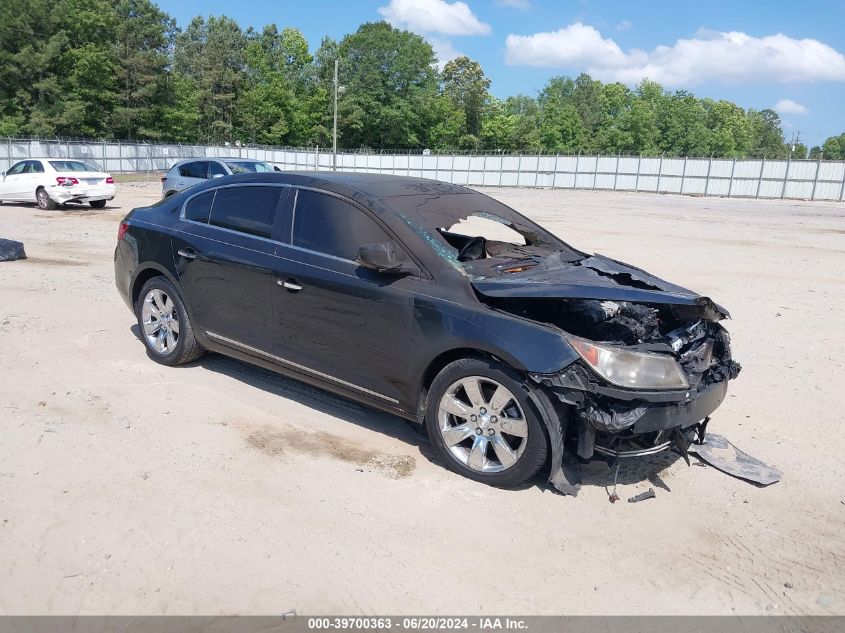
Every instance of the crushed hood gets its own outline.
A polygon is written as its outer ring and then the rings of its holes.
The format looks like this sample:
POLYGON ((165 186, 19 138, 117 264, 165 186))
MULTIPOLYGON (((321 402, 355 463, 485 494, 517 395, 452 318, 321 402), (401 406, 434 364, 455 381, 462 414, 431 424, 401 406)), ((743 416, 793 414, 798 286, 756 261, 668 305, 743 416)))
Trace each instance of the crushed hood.
POLYGON ((729 317, 727 311, 709 298, 659 278, 633 266, 599 255, 592 255, 576 261, 567 262, 550 257, 547 265, 536 267, 525 273, 472 279, 471 283, 477 292, 488 297, 503 298, 556 298, 589 299, 699 307, 702 317, 716 320, 729 317))

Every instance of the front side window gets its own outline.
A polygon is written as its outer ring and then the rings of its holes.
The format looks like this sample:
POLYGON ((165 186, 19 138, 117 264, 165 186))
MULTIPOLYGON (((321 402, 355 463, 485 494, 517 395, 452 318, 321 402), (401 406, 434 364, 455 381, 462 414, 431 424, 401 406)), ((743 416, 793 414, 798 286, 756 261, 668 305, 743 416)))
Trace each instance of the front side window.
POLYGON ((276 210, 283 189, 279 187, 251 186, 234 186, 217 189, 213 202, 209 224, 232 230, 269 239, 272 233, 276 210))
POLYGON ((6 173, 8 175, 14 175, 21 174, 26 166, 28 161, 22 161, 12 166, 6 173))
POLYGON ((214 198, 215 190, 205 192, 190 199, 185 206, 184 219, 197 222, 208 223, 212 205, 214 198))
POLYGON ((348 260, 356 260, 361 245, 388 242, 392 239, 368 216, 362 211, 345 201, 330 195, 307 190, 298 190, 294 218, 292 241, 293 245, 348 260))

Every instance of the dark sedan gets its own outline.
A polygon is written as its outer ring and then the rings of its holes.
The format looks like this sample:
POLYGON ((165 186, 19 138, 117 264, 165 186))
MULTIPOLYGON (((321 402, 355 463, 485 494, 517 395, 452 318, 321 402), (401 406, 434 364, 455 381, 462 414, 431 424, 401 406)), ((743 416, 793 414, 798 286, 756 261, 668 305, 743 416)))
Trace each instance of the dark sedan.
POLYGON ((149 207, 134 209, 120 225, 115 256, 116 286, 136 317, 148 354, 159 363, 178 366, 213 351, 259 365, 424 424, 441 460, 462 475, 494 485, 512 486, 529 479, 549 461, 550 481, 559 491, 575 494, 578 486, 577 461, 638 456, 672 448, 685 454, 689 442, 703 440, 710 414, 719 406, 740 366, 732 360, 728 333, 719 323, 728 313, 708 298, 606 257, 580 252, 500 202, 465 187, 417 178, 349 173, 270 173, 228 176, 203 183, 149 207))

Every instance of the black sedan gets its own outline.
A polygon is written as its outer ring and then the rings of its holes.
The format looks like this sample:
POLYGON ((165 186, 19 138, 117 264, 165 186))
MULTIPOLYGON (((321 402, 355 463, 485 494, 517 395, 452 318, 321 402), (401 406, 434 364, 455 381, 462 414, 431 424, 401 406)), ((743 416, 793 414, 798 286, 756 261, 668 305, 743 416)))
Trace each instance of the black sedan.
POLYGON ((236 175, 208 181, 151 206, 132 210, 120 225, 115 256, 116 286, 133 312, 151 359, 167 365, 186 364, 210 350, 259 365, 424 424, 442 462, 465 476, 497 486, 514 486, 535 475, 548 461, 551 484, 564 493, 578 491, 578 461, 638 456, 672 448, 685 454, 689 442, 703 440, 710 414, 719 406, 740 366, 732 360, 728 333, 719 323, 728 313, 709 299, 610 258, 580 252, 503 204, 472 189, 430 180, 385 175, 311 172, 236 175))

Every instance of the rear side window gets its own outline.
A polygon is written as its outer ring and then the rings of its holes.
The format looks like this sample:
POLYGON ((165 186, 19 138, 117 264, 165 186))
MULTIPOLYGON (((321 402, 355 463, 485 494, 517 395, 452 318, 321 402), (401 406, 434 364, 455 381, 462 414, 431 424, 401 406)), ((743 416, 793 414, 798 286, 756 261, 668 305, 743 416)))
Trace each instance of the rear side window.
POLYGON ((205 179, 207 170, 208 163, 204 161, 198 161, 185 164, 179 167, 180 176, 201 179, 205 179))
POLYGON ((44 169, 43 164, 39 161, 30 161, 27 169, 27 173, 44 173, 44 169))
POLYGON ((216 191, 212 190, 191 198, 186 204, 184 216, 185 219, 204 223, 208 223, 215 192, 216 191))
POLYGON ((264 238, 271 238, 276 210, 283 189, 279 187, 249 186, 236 186, 217 189, 213 202, 210 224, 224 228, 264 238))
POLYGON ((361 245, 391 241, 390 237, 371 218, 354 206, 333 196, 306 190, 299 190, 295 206, 292 245, 354 261, 357 257, 361 245))

